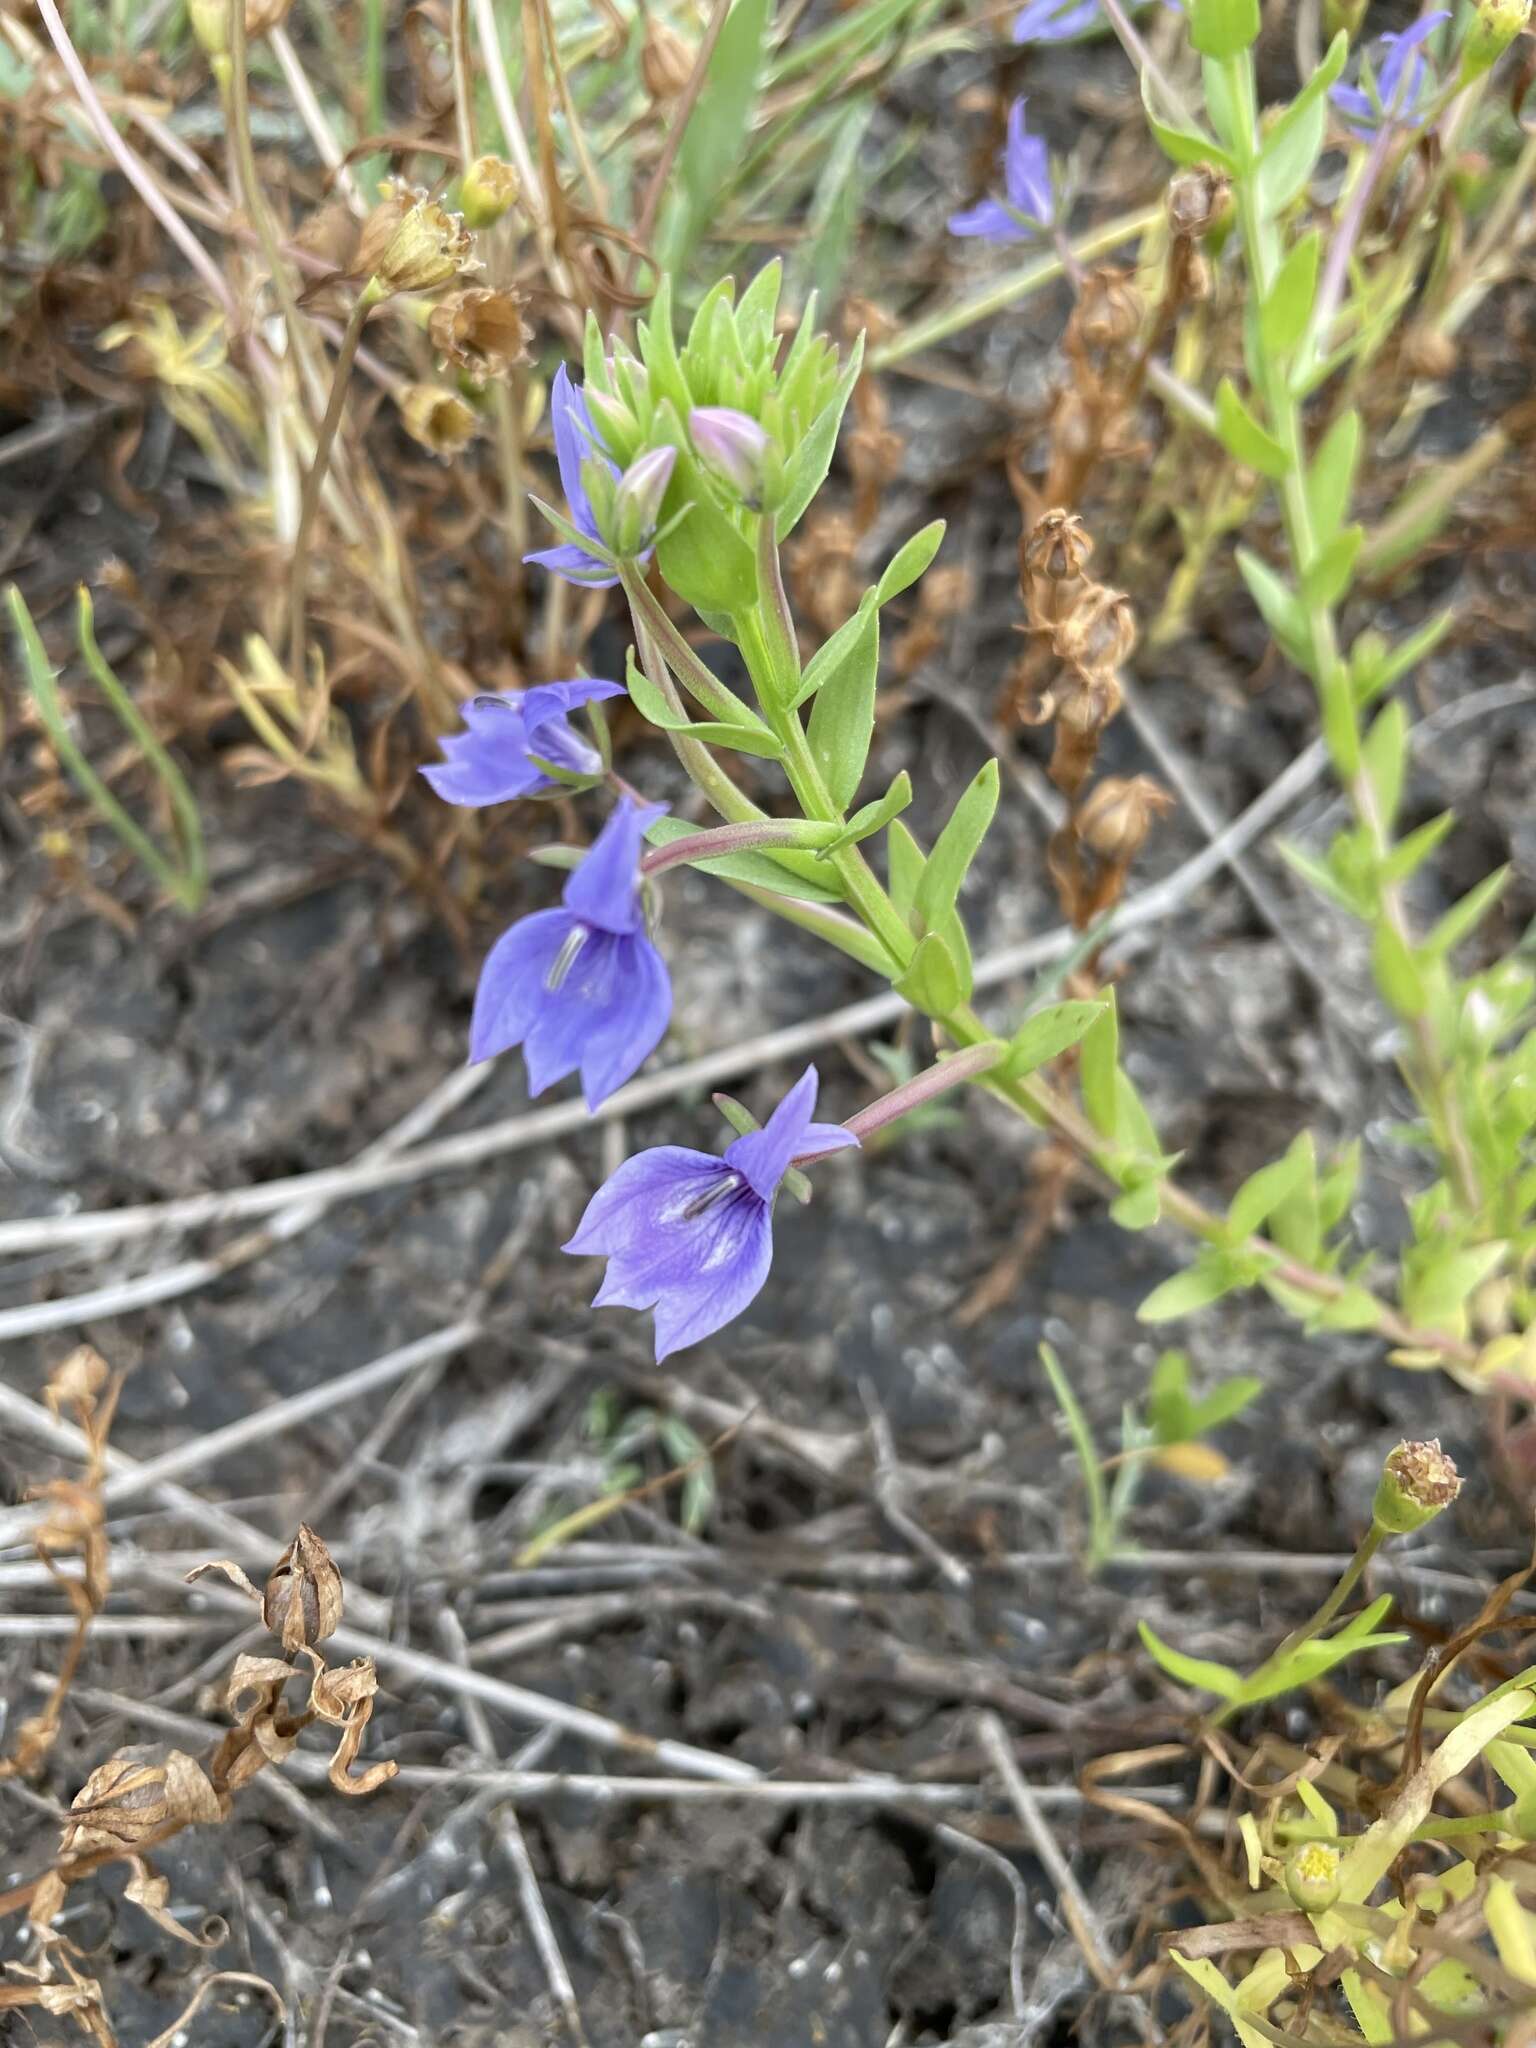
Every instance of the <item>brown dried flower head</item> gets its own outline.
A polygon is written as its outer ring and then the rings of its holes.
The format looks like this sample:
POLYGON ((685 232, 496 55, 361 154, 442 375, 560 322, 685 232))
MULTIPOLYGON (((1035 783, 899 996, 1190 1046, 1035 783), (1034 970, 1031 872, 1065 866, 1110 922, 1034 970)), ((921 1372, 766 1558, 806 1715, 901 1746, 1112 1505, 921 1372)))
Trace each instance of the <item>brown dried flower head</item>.
POLYGON ((412 438, 435 455, 445 459, 460 453, 474 437, 479 425, 478 417, 471 406, 454 393, 434 385, 414 383, 402 387, 397 396, 402 421, 412 438))
POLYGON ((1074 822, 1078 840, 1103 861, 1123 865, 1134 859, 1143 844, 1155 818, 1172 808, 1173 797, 1149 775, 1127 778, 1108 776, 1096 785, 1077 810, 1074 822))
POLYGON ((1057 507, 1042 514, 1021 542, 1021 563, 1026 573, 1059 581, 1081 575, 1095 545, 1080 516, 1057 507))
POLYGON ((665 22, 649 16, 641 54, 641 73, 646 92, 654 103, 664 103, 677 98, 685 90, 693 71, 696 54, 691 45, 665 22))
POLYGON ((1455 1465, 1436 1439, 1400 1442, 1386 1459, 1372 1509, 1376 1523, 1391 1534, 1407 1534, 1423 1526, 1456 1500, 1463 1485, 1455 1465))
POLYGON ((301 1524, 294 1540, 282 1554, 269 1575, 262 1597, 262 1619, 267 1628, 290 1654, 325 1640, 340 1626, 343 1613, 343 1581, 326 1545, 307 1524, 301 1524))
POLYGON ((106 1361, 89 1345, 81 1345, 71 1352, 51 1374, 44 1391, 44 1398, 56 1419, 65 1409, 94 1408, 110 1376, 106 1361))
POLYGON ((1125 594, 1095 583, 1087 586, 1076 603, 1054 629, 1053 644, 1058 657, 1089 677, 1096 679, 1113 677, 1134 648, 1137 632, 1134 610, 1125 594))
POLYGON ((437 201, 397 180, 387 186, 383 197, 363 225, 356 260, 356 273, 368 279, 379 294, 409 293, 436 289, 450 283, 473 262, 473 239, 462 218, 449 212, 437 201))
POLYGON ((521 297, 512 291, 482 287, 468 287, 450 293, 433 307, 427 326, 432 345, 445 360, 468 375, 477 386, 506 375, 514 365, 527 361, 529 332, 521 316, 521 297))
POLYGON ((186 1753, 156 1745, 134 1745, 122 1750, 92 1772, 72 1803, 61 1844, 61 1856, 137 1850, 187 1825, 218 1822, 223 1816, 218 1797, 200 1765, 186 1753))
POLYGON ((466 225, 472 229, 483 229, 500 220, 516 202, 520 191, 520 181, 516 169, 503 159, 493 155, 483 155, 473 161, 463 175, 460 188, 460 201, 466 225))
POLYGON ((1230 203, 1230 180, 1225 174, 1203 163, 1180 171, 1170 182, 1165 199, 1170 230, 1179 238, 1198 238, 1206 235, 1226 211, 1230 203))

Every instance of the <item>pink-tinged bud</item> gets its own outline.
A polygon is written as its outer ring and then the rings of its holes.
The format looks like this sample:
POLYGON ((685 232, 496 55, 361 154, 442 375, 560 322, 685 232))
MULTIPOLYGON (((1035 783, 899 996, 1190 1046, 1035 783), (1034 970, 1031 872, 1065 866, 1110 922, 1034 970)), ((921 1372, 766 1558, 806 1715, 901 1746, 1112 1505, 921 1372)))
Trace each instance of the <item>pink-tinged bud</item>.
POLYGON ((760 424, 749 416, 729 407, 706 406, 692 409, 689 418, 690 433, 696 453, 707 470, 741 498, 750 509, 761 509, 771 439, 760 424))
POLYGON ((636 460, 625 473, 618 486, 614 508, 614 547, 621 558, 632 557, 648 547, 654 535, 663 502, 676 461, 676 448, 668 445, 647 452, 636 460))

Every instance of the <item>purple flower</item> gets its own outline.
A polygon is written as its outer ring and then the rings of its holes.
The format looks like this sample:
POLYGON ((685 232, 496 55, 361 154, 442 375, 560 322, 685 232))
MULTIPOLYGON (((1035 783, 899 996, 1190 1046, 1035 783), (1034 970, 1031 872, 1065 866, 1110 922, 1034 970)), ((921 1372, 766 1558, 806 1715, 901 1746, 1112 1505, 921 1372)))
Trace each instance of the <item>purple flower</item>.
POLYGON ((547 683, 525 691, 478 694, 462 707, 464 730, 439 740, 447 762, 424 765, 420 771, 440 797, 459 806, 480 807, 531 795, 559 786, 539 764, 544 761, 579 775, 601 776, 604 764, 596 749, 571 729, 565 714, 580 704, 626 694, 619 683, 592 678, 547 683))
POLYGON ((1421 118, 1416 111, 1426 77, 1426 60, 1421 46, 1440 24, 1451 19, 1450 10, 1440 9, 1423 16, 1404 32, 1383 34, 1376 40, 1381 59, 1372 74, 1367 71, 1367 85, 1335 85, 1329 96, 1357 140, 1373 141, 1385 120, 1400 126, 1418 127, 1421 118))
MULTIPOLYGON (((558 467, 570 521, 582 533, 601 546, 601 539, 581 472, 584 459, 595 457, 605 463, 616 479, 619 469, 600 453, 584 394, 572 383, 567 367, 562 363, 551 385, 550 404, 558 467)), ((609 587, 619 580, 608 562, 571 541, 554 547, 527 554, 523 560, 546 567, 567 581, 591 587, 609 587)))
POLYGON ((1019 98, 1010 108, 1003 162, 1006 203, 990 196, 974 207, 951 216, 947 227, 956 236, 979 237, 997 241, 1032 240, 1053 221, 1054 206, 1048 150, 1043 138, 1025 133, 1025 101, 1019 98))
MULTIPOLYGON (((1012 31, 1012 41, 1021 44, 1058 42, 1072 39, 1094 26, 1099 16, 1099 0, 1031 0, 1015 19, 1012 31)), ((1182 14, 1184 10, 1180 0, 1161 0, 1171 12, 1182 14)))
POLYGON ((1016 18, 1011 33, 1015 43, 1047 43, 1071 39, 1094 25, 1099 15, 1099 0, 1032 0, 1016 18))
POLYGON ((813 1065, 777 1107, 764 1129, 735 1138, 722 1157, 671 1145, 648 1150, 628 1159, 593 1197, 565 1252, 606 1256, 610 1264, 593 1304, 655 1309, 656 1360, 713 1334, 739 1314, 757 1295, 768 1276, 772 1255, 771 1206, 778 1187, 794 1160, 859 1143, 843 1126, 813 1123, 818 1086, 817 1069, 813 1065))
POLYGON ((665 963, 645 931, 639 872, 640 852, 646 830, 667 808, 625 799, 609 818, 585 858, 564 884, 562 908, 539 912, 519 920, 495 943, 482 969, 471 1025, 470 1060, 477 1063, 521 1042, 533 1095, 580 1068, 586 1103, 592 1111, 639 1068, 662 1037, 671 1014, 671 986, 665 963))

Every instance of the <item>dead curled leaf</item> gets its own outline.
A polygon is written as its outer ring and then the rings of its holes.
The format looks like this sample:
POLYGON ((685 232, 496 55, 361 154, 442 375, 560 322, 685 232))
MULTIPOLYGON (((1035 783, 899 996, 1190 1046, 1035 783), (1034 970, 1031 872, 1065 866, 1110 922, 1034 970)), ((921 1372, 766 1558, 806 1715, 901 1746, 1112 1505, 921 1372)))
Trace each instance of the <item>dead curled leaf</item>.
POLYGON ((132 1873, 124 1891, 125 1898, 143 1911, 164 1931, 180 1941, 197 1948, 208 1949, 219 1946, 229 1933, 226 1923, 217 1916, 210 1916, 201 1933, 195 1933, 177 1921, 168 1909, 169 1887, 167 1880, 154 1871, 143 1857, 131 1855, 124 1859, 129 1865, 132 1873))

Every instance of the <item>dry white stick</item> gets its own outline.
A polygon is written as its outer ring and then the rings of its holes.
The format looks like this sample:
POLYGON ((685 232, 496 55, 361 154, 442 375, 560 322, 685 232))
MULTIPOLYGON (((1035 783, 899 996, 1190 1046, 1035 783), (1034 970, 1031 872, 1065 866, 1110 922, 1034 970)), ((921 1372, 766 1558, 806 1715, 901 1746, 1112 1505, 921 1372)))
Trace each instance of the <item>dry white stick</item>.
MULTIPOLYGON (((498 1839, 514 1875, 521 1908, 553 1996, 562 2013, 569 2033, 579 2048, 586 2048, 587 2039, 575 1990, 548 1913, 514 1804, 509 1803, 497 1815, 498 1839)), ((497 1748, 482 1704, 466 1692, 460 1703, 471 1741, 480 1754, 494 1764, 497 1760, 497 1748)), ((462 1667, 467 1664, 467 1645, 463 1629, 454 1610, 445 1607, 438 1615, 438 1630, 453 1664, 462 1667)))

